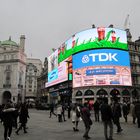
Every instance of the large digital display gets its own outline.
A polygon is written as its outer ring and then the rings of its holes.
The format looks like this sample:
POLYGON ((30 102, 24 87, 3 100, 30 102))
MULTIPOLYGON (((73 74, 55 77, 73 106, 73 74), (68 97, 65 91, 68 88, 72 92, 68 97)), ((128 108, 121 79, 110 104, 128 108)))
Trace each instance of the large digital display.
POLYGON ((56 85, 57 84, 68 80, 68 69, 70 74, 71 72, 72 74, 72 64, 73 63, 69 64, 69 69, 68 66, 68 62, 72 62, 72 56, 63 61, 59 63, 57 68, 53 69, 52 71, 48 73, 48 81, 45 85, 45 87, 49 87, 53 85, 56 85))
POLYGON ((113 28, 109 28, 99 27, 98 28, 94 28, 83 31, 75 34, 71 37, 65 42, 54 52, 48 57, 48 83, 46 83, 46 87, 49 87, 62 82, 67 81, 69 76, 69 79, 73 77, 73 82, 73 87, 87 86, 100 85, 131 85, 131 77, 129 57, 128 51, 126 31, 118 29, 113 28), (73 73, 73 76, 72 75, 68 76, 68 73, 73 73), (71 62, 73 58, 73 62, 71 64, 71 62), (72 67, 73 64, 73 69, 72 67))
POLYGON ((97 49, 95 50, 90 50, 75 54, 74 56, 73 54, 73 87, 93 86, 96 85, 96 86, 101 85, 117 85, 130 86, 132 85, 131 80, 130 62, 129 57, 129 53, 126 51, 114 49, 97 49))
POLYGON ((70 56, 74 54, 82 51, 91 49, 106 48, 113 48, 125 50, 128 50, 127 41, 126 33, 125 31, 113 28, 109 28, 99 27, 98 28, 94 28, 87 30, 83 31, 73 35, 72 37, 62 44, 60 48, 58 50, 58 63, 59 63, 64 60, 70 56))

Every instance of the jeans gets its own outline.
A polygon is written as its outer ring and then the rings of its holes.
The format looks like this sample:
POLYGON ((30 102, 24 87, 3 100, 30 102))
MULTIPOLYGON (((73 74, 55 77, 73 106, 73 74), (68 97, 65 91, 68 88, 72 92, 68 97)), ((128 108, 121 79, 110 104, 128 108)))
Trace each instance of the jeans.
POLYGON ((12 125, 4 125, 4 139, 7 140, 7 136, 10 137, 12 132, 12 125))
POLYGON ((107 138, 112 139, 113 135, 113 124, 111 120, 109 121, 105 121, 103 122, 104 126, 104 132, 105 138, 106 140, 109 139, 107 138), (109 131, 109 138, 108 135, 108 126, 110 130, 109 131))
POLYGON ((122 129, 120 125, 120 122, 119 117, 115 117, 114 120, 114 122, 117 127, 117 132, 120 132, 122 129))

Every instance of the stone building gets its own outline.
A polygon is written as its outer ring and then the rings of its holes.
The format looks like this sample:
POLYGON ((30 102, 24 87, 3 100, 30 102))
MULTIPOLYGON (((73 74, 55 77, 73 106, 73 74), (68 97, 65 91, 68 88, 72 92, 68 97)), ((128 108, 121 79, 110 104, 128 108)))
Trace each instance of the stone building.
POLYGON ((26 36, 22 35, 20 37, 20 43, 18 44, 10 39, 12 38, 10 36, 9 39, 4 41, 0 41, 0 79, 1 77, 0 84, 0 104, 3 103, 7 102, 7 100, 12 100, 14 103, 24 101, 25 85, 25 81, 26 63, 26 55, 24 49, 25 51, 25 37, 26 36))
POLYGON ((36 98, 37 96, 37 79, 40 75, 42 70, 42 63, 40 59, 28 58, 27 59, 27 65, 26 70, 25 85, 25 98, 31 100, 36 98))
POLYGON ((37 88, 37 98, 39 102, 49 103, 49 96, 47 88, 45 88, 45 83, 46 83, 48 79, 47 80, 48 70, 48 61, 47 56, 44 61, 44 62, 41 74, 40 75, 37 79, 37 85, 38 83, 37 88))

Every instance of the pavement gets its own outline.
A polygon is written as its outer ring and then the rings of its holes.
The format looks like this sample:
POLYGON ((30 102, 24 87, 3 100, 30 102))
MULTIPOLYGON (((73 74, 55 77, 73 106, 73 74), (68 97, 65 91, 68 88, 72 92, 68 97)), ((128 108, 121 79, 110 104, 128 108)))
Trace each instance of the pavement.
MULTIPOLYGON (((13 127, 13 131, 11 136, 11 140, 84 140, 83 136, 82 138, 84 131, 84 125, 82 121, 79 124, 79 132, 74 132, 72 128, 72 124, 71 119, 67 119, 67 117, 66 116, 67 121, 59 123, 58 122, 57 117, 53 116, 51 117, 53 118, 49 118, 49 111, 45 111, 33 109, 29 109, 29 112, 30 118, 27 125, 28 127, 27 132, 28 130, 28 133, 24 134, 22 129, 19 133, 19 135, 17 135, 15 134, 15 130, 13 127)), ((114 137, 113 135, 114 140, 140 140, 140 128, 137 128, 137 125, 132 124, 132 119, 129 115, 128 119, 128 123, 125 123, 123 117, 121 120, 121 125, 123 129, 123 132, 119 134, 116 134, 115 132, 116 130, 116 126, 114 126, 114 137)), ((91 117, 93 121, 93 126, 92 124, 91 129, 89 135, 91 138, 91 140, 105 140, 103 131, 103 129, 104 131, 102 122, 95 122, 94 119, 94 115, 93 112, 91 117)), ((0 124, 0 140, 4 140, 3 137, 3 126, 4 125, 0 124)))

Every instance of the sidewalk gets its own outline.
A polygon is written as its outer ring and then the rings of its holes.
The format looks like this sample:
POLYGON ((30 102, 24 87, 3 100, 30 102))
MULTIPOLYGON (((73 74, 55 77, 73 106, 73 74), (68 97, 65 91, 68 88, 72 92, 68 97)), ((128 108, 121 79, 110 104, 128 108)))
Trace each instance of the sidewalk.
MULTIPOLYGON (((83 136, 84 130, 84 126, 82 120, 79 124, 79 132, 73 132, 72 126, 71 119, 67 119, 67 121, 66 122, 58 123, 58 121, 56 117, 54 116, 51 117, 53 118, 49 118, 49 111, 43 111, 31 109, 30 111, 29 109, 30 114, 30 118, 28 122, 28 133, 26 134, 23 133, 23 130, 20 131, 18 136, 15 134, 15 130, 13 128, 13 134, 12 132, 11 140, 81 140, 83 139, 84 140, 82 136, 83 136)), ((140 129, 138 129, 136 125, 133 125, 130 121, 130 117, 128 118, 129 122, 127 123, 126 124, 122 118, 121 121, 121 125, 124 131, 120 134, 114 134, 114 140, 139 140, 140 138, 140 129)), ((93 122, 93 124, 92 126, 89 134, 91 138, 91 140, 104 140, 103 126, 101 122, 93 122)), ((3 140, 3 127, 0 123, 0 131, 1 135, 0 136, 0 140, 3 140)), ((114 125, 114 132, 116 131, 116 127, 114 125)), ((94 117, 92 112, 92 119, 94 117)))

